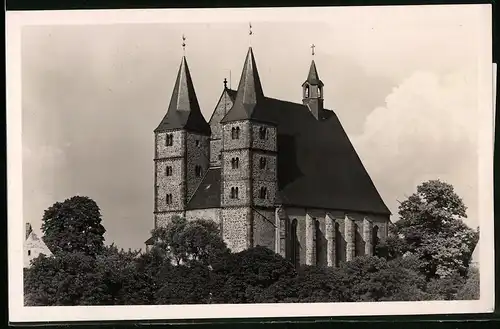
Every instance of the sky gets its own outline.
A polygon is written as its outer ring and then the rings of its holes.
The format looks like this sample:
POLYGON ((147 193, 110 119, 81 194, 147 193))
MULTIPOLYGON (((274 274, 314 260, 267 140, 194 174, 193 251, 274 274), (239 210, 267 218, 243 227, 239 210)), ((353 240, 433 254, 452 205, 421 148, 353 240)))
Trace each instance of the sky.
POLYGON ((252 45, 265 95, 301 103, 301 84, 305 80, 312 57, 310 46, 315 45, 315 60, 320 77, 324 83, 325 106, 335 111, 382 197, 396 218, 398 203, 414 192, 418 184, 430 179, 441 179, 453 185, 468 207, 466 223, 475 228, 478 224, 478 165, 477 146, 478 59, 484 46, 479 40, 485 26, 477 10, 467 6, 443 7, 393 7, 334 9, 314 20, 283 18, 284 12, 274 11, 282 19, 252 22, 254 35, 248 36, 248 18, 195 23, 97 24, 27 26, 23 28, 21 61, 22 77, 23 207, 24 221, 32 223, 35 231, 39 233, 44 210, 56 202, 79 194, 95 199, 101 210, 106 241, 124 248, 142 248, 153 226, 154 130, 165 114, 182 56, 182 35, 187 36, 185 52, 202 112, 208 120, 222 91, 224 77, 236 88, 248 47, 252 45))

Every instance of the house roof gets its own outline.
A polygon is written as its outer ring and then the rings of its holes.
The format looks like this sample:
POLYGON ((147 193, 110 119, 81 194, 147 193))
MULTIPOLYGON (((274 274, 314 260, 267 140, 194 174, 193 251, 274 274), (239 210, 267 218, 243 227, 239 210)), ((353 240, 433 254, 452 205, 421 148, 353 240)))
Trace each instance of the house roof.
MULTIPOLYGON (((383 201, 350 141, 335 113, 329 110, 323 111, 321 120, 317 120, 305 105, 265 97, 262 101, 262 106, 276 118, 278 134, 278 183, 279 191, 277 197, 278 203, 311 208, 319 208, 352 211, 390 215, 390 211, 383 201)), ((220 207, 220 172, 220 168, 211 168, 207 174, 188 205, 188 209, 209 208, 220 207)))
POLYGON ((221 187, 220 183, 221 179, 221 167, 215 168, 209 168, 205 176, 195 192, 193 196, 189 201, 187 207, 188 210, 197 209, 214 208, 220 207, 221 201, 221 187))
POLYGON ((221 121, 223 123, 242 120, 251 119, 255 121, 262 121, 272 123, 276 121, 276 119, 273 115, 272 111, 269 111, 265 105, 265 98, 252 49, 251 46, 247 53, 245 61, 233 106, 221 121))
POLYGON ((167 112, 157 128, 155 129, 155 133, 176 129, 184 129, 188 131, 199 133, 206 135, 210 135, 211 130, 209 125, 206 121, 201 112, 190 73, 186 58, 183 55, 167 112))

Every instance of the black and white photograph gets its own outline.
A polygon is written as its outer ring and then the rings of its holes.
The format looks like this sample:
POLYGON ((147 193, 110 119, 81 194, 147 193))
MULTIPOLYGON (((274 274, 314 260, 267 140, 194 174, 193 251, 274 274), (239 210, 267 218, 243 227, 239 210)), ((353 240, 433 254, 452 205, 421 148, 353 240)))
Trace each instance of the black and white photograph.
POLYGON ((476 313, 492 312, 494 304, 493 190, 494 72, 491 54, 491 7, 487 5, 234 9, 188 9, 7 12, 7 73, 9 300, 10 319, 14 322, 115 320, 145 320, 476 313))

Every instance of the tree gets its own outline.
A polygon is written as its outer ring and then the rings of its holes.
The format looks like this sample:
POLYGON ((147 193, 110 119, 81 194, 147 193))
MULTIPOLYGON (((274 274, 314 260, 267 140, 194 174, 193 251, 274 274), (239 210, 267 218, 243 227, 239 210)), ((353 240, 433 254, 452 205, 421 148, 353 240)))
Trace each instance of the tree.
POLYGON ((467 278, 465 283, 456 294, 456 299, 463 300, 478 300, 480 297, 480 282, 479 269, 470 266, 467 278))
POLYGON ((50 207, 44 212, 42 230, 44 234, 43 239, 49 249, 55 254, 62 252, 81 252, 90 256, 95 256, 103 250, 104 246, 104 236, 105 230, 101 223, 101 216, 99 206, 91 199, 84 196, 74 196, 62 202, 57 202, 50 207))
POLYGON ((217 262, 214 262, 213 267, 214 273, 223 278, 223 283, 220 291, 218 295, 214 297, 217 301, 227 303, 244 303, 261 302, 261 295, 265 290, 278 281, 296 277, 296 271, 292 264, 279 255, 268 249, 262 246, 258 246, 233 254, 227 254, 223 257, 218 258, 217 262))
POLYGON ((229 251, 221 236, 219 228, 217 224, 210 220, 199 219, 192 221, 188 221, 184 218, 180 217, 174 217, 166 226, 157 228, 152 231, 152 235, 155 242, 154 248, 158 248, 174 260, 177 264, 193 262, 200 262, 206 265, 210 265, 216 258, 229 251))
POLYGON ((400 220, 395 223, 394 238, 399 241, 393 244, 398 245, 400 254, 411 253, 419 256, 420 262, 420 271, 426 275, 427 279, 437 278, 452 275, 456 272, 465 276, 473 249, 479 238, 478 233, 467 227, 461 219, 466 218, 466 207, 461 199, 455 192, 452 185, 438 180, 431 180, 418 186, 417 191, 400 204, 399 210, 400 220))

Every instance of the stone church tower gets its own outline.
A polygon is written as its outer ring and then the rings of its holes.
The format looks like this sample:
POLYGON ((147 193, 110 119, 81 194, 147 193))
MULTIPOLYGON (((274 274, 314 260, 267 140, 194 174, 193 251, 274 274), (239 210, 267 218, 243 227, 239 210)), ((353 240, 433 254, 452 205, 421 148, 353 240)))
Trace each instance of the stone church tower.
POLYGON ((210 127, 203 116, 198 103, 186 58, 182 57, 181 63, 166 115, 155 130, 155 211, 155 226, 163 224, 174 215, 185 216, 186 205, 208 169, 209 163, 210 127))
POLYGON ((296 265, 303 264, 325 266, 337 266, 340 262, 352 260, 355 256, 372 255, 377 242, 387 235, 390 212, 384 203, 343 128, 335 112, 324 107, 324 83, 320 80, 315 61, 311 62, 306 80, 301 84, 302 104, 272 98, 265 95, 258 71, 253 50, 250 46, 247 52, 237 91, 227 88, 226 82, 209 122, 203 117, 196 95, 186 58, 182 58, 167 112, 155 131, 155 204, 154 209, 155 227, 166 225, 173 215, 185 216, 188 220, 208 219, 218 223, 224 240, 233 252, 260 245, 275 251, 296 265))
POLYGON ((221 183, 222 187, 221 205, 222 209, 222 222, 224 237, 229 243, 229 247, 235 250, 241 250, 258 245, 271 245, 274 238, 274 229, 267 219, 273 215, 277 185, 277 142, 276 125, 266 108, 266 102, 252 49, 250 48, 246 57, 234 104, 222 121, 223 138, 221 183))

